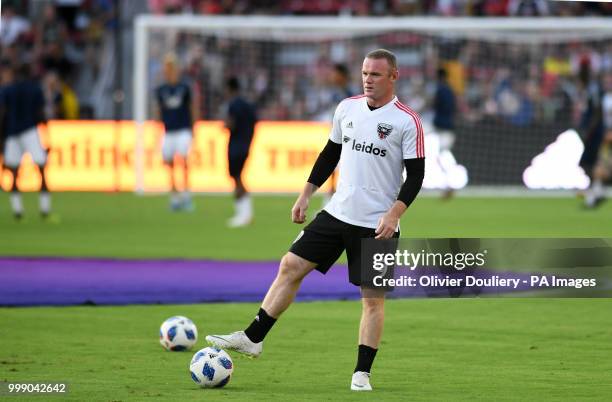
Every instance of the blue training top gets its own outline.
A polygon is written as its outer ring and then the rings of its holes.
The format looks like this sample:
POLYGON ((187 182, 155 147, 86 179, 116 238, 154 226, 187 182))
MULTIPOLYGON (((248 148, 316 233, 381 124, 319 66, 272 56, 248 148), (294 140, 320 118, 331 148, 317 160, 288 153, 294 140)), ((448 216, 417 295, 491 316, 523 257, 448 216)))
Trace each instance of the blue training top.
POLYGON ((156 93, 157 99, 161 113, 161 118, 167 132, 184 129, 191 129, 192 125, 191 104, 191 92, 189 86, 183 83, 178 83, 174 85, 170 84, 164 84, 157 88, 156 93))
POLYGON ((228 114, 234 122, 234 126, 231 131, 228 149, 230 155, 235 156, 248 154, 251 141, 254 133, 254 129, 257 119, 255 107, 250 103, 240 97, 235 97, 229 102, 228 109, 228 114))
POLYGON ((603 111, 602 109, 604 93, 602 86, 597 80, 591 80, 588 85, 586 91, 586 104, 581 116, 579 128, 586 129, 590 127, 592 118, 593 119, 596 115, 598 119, 594 125, 594 131, 603 131, 604 127, 603 120, 603 111))
POLYGON ((36 81, 24 80, 20 80, 4 87, 0 92, 0 106, 5 110, 4 131, 6 137, 18 135, 37 126, 43 117, 44 105, 44 96, 41 87, 36 81))
POLYGON ((455 96, 452 90, 448 84, 442 82, 437 85, 434 101, 434 118, 433 122, 435 127, 447 130, 452 130, 454 127, 454 119, 456 108, 455 96))

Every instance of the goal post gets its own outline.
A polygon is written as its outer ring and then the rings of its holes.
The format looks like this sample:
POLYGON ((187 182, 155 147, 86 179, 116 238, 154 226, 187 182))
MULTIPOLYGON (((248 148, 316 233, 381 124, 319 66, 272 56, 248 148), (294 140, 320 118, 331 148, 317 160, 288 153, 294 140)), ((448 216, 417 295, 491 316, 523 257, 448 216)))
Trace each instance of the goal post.
MULTIPOLYGON (((173 16, 139 15, 134 22, 133 116, 137 126, 134 157, 137 192, 149 191, 146 184, 144 125, 151 117, 152 88, 158 84, 159 77, 150 76, 164 51, 178 51, 185 58, 200 58, 209 77, 200 77, 204 82, 199 87, 204 93, 203 117, 207 120, 219 120, 220 83, 227 73, 240 74, 255 102, 262 99, 263 120, 321 120, 324 113, 316 110, 325 100, 325 80, 320 77, 322 66, 344 61, 355 70, 354 61, 373 48, 386 47, 398 54, 400 69, 398 91, 402 101, 421 113, 426 123, 431 120, 432 71, 443 64, 451 70, 451 83, 458 93, 459 105, 456 164, 466 163, 471 184, 521 184, 521 172, 529 166, 529 159, 535 157, 561 134, 572 127, 563 100, 576 95, 574 82, 576 57, 592 55, 596 60, 598 54, 610 54, 612 27, 608 18, 501 18, 369 17, 226 16, 181 15, 173 16), (561 127, 558 119, 568 117, 567 127, 561 127), (312 95, 320 89, 322 95, 312 95)), ((358 73, 353 72, 353 84, 358 87, 358 73)), ((605 66, 597 65, 601 73, 610 73, 605 66)))

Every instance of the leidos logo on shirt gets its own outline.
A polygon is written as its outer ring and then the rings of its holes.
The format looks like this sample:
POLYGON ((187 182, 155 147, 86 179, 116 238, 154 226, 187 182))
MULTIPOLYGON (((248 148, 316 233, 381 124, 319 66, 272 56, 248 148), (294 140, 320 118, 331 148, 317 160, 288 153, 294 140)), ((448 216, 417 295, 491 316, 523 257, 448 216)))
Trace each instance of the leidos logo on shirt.
POLYGON ((365 153, 369 154, 378 155, 382 157, 385 157, 387 152, 385 149, 382 149, 375 147, 373 143, 368 144, 367 146, 365 141, 362 143, 358 143, 357 144, 355 140, 353 140, 351 149, 356 151, 365 153))

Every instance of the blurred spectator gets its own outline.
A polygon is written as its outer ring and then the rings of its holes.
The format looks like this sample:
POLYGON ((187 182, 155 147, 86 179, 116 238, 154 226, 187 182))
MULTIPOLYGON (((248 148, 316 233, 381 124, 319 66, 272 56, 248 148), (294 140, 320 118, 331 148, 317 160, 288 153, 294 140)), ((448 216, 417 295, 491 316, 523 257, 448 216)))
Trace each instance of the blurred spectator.
POLYGON ((545 16, 549 15, 549 11, 548 4, 546 0, 510 0, 508 4, 508 16, 545 16))
POLYGON ((55 0, 55 4, 57 13, 60 19, 65 23, 67 28, 68 28, 69 32, 73 33, 77 30, 77 26, 76 22, 79 9, 81 7, 84 0, 55 0))
POLYGON ((62 111, 64 119, 72 119, 72 120, 80 118, 80 107, 79 100, 75 92, 69 84, 60 76, 60 83, 62 98, 62 111))
POLYGON ((332 93, 332 102, 336 105, 341 101, 346 98, 353 96, 359 91, 352 87, 350 83, 350 73, 348 68, 346 64, 340 63, 336 63, 333 67, 331 75, 332 93))
POLYGON ((14 44, 20 36, 28 32, 30 29, 31 24, 27 19, 22 16, 17 14, 14 6, 7 4, 2 7, 2 12, 0 22, 0 41, 3 46, 9 46, 14 44))
POLYGON ((54 70, 66 75, 70 76, 72 72, 72 64, 66 56, 64 48, 60 42, 51 42, 46 46, 41 59, 42 66, 45 71, 54 70))
POLYGON ((476 0, 473 5, 472 9, 469 13, 470 15, 479 16, 506 16, 508 7, 508 0, 476 0))
POLYGON ((188 11, 188 7, 191 3, 184 0, 148 0, 149 10, 156 14, 175 14, 184 12, 188 11))
POLYGON ((36 44, 44 45, 45 44, 55 42, 65 43, 68 39, 66 23, 58 18, 57 15, 56 7, 50 3, 47 3, 44 7, 40 19, 36 25, 35 32, 36 37, 35 40, 36 44))
POLYGON ((44 110, 46 119, 49 120, 60 119, 64 118, 63 104, 62 87, 58 74, 54 71, 50 71, 43 77, 43 91, 45 103, 44 110))
POLYGON ((56 119, 76 120, 80 118, 80 105, 79 100, 75 92, 56 70, 48 70, 45 74, 42 81, 42 86, 45 104, 44 109, 45 116, 47 120, 56 119))
POLYGON ((518 108, 512 116, 510 116, 509 121, 516 126, 528 126, 533 122, 535 114, 535 107, 532 100, 533 92, 530 93, 530 84, 527 82, 516 83, 516 96, 518 103, 518 108))

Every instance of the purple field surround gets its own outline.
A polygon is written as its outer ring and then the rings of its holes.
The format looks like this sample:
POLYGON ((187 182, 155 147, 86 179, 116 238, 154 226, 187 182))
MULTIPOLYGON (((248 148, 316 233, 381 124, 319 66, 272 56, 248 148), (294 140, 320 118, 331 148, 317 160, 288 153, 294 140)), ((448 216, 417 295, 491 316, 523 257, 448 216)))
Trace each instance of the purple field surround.
MULTIPOLYGON (((76 258, 33 258, 1 257, 0 262, 0 306, 65 305, 95 304, 102 305, 225 302, 260 302, 277 272, 279 262, 236 262, 205 260, 131 260, 76 258)), ((347 266, 334 266, 325 276, 315 271, 306 277, 298 293, 297 301, 359 299, 359 289, 348 283, 347 266)), ((426 297, 425 291, 419 288, 399 288, 390 297, 426 297)), ((444 296, 445 290, 441 289, 441 293, 436 295, 429 292, 429 296, 444 296)), ((481 293, 499 293, 488 288, 481 293)))
MULTIPOLYGON (((0 304, 5 306, 94 304, 98 305, 176 303, 225 302, 261 301, 276 274, 279 262, 236 262, 205 260, 142 260, 47 258, 5 258, 0 258, 0 304)), ((315 272, 306 278, 298 295, 298 300, 354 299, 359 297, 358 289, 348 283, 346 268, 336 267, 325 276, 315 272)))

